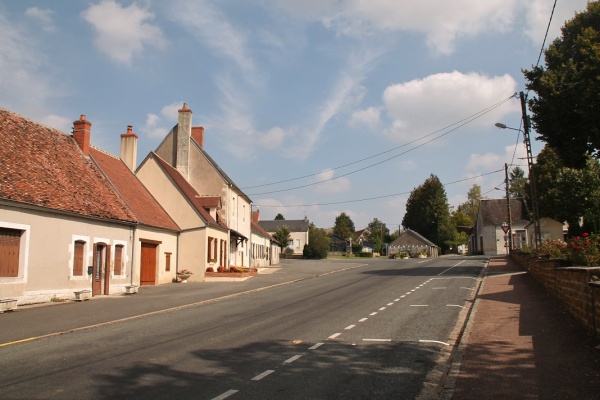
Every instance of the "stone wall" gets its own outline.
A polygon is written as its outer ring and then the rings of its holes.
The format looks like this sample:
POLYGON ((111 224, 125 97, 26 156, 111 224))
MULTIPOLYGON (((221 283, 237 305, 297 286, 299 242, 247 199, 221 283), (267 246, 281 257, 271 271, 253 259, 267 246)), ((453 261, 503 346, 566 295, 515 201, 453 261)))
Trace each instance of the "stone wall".
POLYGON ((574 317, 581 322, 584 327, 597 338, 600 338, 600 267, 564 267, 564 260, 545 260, 515 252, 510 255, 519 265, 528 270, 535 279, 542 283, 551 294, 560 300, 574 317))

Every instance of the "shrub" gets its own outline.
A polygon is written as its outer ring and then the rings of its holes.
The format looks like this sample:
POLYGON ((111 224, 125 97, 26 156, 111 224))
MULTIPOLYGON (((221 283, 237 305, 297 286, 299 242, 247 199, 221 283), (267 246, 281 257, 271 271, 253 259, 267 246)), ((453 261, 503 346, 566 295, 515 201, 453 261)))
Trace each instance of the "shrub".
POLYGON ((243 272, 242 269, 239 268, 234 266, 231 266, 229 269, 230 272, 235 273, 243 272))
POLYGON ((359 257, 369 258, 373 258, 373 253, 369 252, 360 252, 359 255, 359 257))
POLYGON ((596 266, 600 265, 600 234, 592 234, 584 233, 580 236, 577 236, 566 242, 558 240, 547 240, 543 241, 535 253, 537 256, 551 258, 559 258, 566 259, 571 265, 590 266, 596 266))
POLYGON ((212 267, 208 267, 207 269, 206 267, 206 272, 214 272, 214 268, 212 267))
POLYGON ((223 266, 219 266, 217 269, 217 272, 225 272, 225 268, 223 266))

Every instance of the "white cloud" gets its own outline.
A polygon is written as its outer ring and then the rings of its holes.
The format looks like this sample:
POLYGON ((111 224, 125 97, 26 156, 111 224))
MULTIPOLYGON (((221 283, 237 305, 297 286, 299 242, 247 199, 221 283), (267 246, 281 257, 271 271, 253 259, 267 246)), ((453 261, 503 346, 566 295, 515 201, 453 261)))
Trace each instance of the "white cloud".
POLYGON ((146 121, 144 125, 140 130, 143 133, 152 138, 164 138, 169 131, 170 130, 160 125, 160 117, 157 115, 152 113, 148 113, 146 117, 146 121))
POLYGON ((182 109, 183 107, 184 102, 182 101, 178 101, 164 106, 161 109, 160 113, 163 117, 169 121, 174 121, 175 123, 178 119, 178 110, 182 109))
POLYGON ((164 48, 167 42, 160 28, 150 23, 154 18, 154 14, 134 3, 126 8, 113 0, 103 0, 99 3, 91 6, 81 14, 85 20, 92 25, 96 33, 95 44, 99 50, 118 64, 131 65, 134 57, 140 55, 146 46, 153 46, 160 49, 164 48))
MULTIPOLYGON (((546 0, 534 0, 523 3, 526 8, 527 23, 525 32, 532 42, 541 45, 543 41, 548 25, 554 3, 546 0)), ((588 0, 570 0, 568 1, 561 1, 557 2, 552 21, 546 42, 546 47, 554 40, 552 39, 559 37, 561 33, 560 29, 566 21, 574 18, 574 9, 581 11, 585 11, 588 0)))
MULTIPOLYGON (((490 77, 475 73, 463 74, 457 71, 450 73, 442 73, 429 76, 425 78, 390 86, 384 91, 383 100, 392 123, 387 132, 389 136, 398 140, 407 141, 432 133, 453 123, 457 122, 507 98, 515 92, 517 85, 515 80, 508 75, 490 77)), ((517 110, 519 106, 517 101, 512 100, 500 107, 473 121, 469 126, 489 126, 506 114, 517 110)))
POLYGON ((370 108, 355 111, 352 115, 349 124, 350 126, 359 128, 364 126, 373 131, 379 126, 380 122, 380 118, 381 110, 375 107, 368 107, 370 108))
POLYGON ((326 0, 315 2, 300 2, 289 0, 276 2, 278 6, 297 17, 321 21, 324 26, 344 35, 362 36, 380 32, 386 33, 400 31, 424 33, 428 45, 435 53, 448 54, 453 52, 456 40, 462 37, 473 37, 482 33, 506 31, 512 24, 517 8, 517 0, 456 0, 451 2, 443 0, 435 1, 407 0, 400 1, 378 0, 366 1, 346 0, 326 0))
POLYGON ((59 130, 66 133, 70 133, 72 128, 72 119, 60 116, 54 114, 50 114, 40 119, 40 122, 44 124, 59 130))
POLYGON ((489 172, 503 168, 504 163, 521 165, 528 162, 522 158, 526 158, 526 149, 522 142, 519 142, 517 146, 511 145, 504 148, 504 154, 491 153, 491 152, 483 154, 471 154, 465 168, 469 171, 477 172, 474 174, 489 172))
POLYGON ((263 133, 260 138, 260 142, 263 147, 269 150, 273 150, 281 147, 283 144, 286 137, 290 137, 295 135, 294 128, 288 129, 288 130, 278 127, 274 127, 263 133))
POLYGON ((341 177, 335 178, 335 170, 328 169, 324 170, 315 176, 317 182, 324 182, 313 186, 314 191, 319 194, 334 194, 346 192, 350 189, 350 180, 345 177, 341 177))
POLYGON ((30 7, 25 11, 25 15, 34 19, 39 23, 43 30, 47 32, 51 32, 55 31, 55 27, 54 22, 52 17, 53 13, 52 11, 48 9, 44 10, 37 7, 30 7))

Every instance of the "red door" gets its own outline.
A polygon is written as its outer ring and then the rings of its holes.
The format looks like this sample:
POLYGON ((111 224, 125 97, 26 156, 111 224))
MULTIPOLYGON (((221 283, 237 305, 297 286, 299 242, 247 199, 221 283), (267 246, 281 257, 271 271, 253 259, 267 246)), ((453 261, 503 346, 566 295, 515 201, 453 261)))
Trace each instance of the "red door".
POLYGON ((156 279, 156 261, 157 245, 155 244, 141 242, 141 259, 140 284, 141 286, 150 285, 155 285, 156 279))

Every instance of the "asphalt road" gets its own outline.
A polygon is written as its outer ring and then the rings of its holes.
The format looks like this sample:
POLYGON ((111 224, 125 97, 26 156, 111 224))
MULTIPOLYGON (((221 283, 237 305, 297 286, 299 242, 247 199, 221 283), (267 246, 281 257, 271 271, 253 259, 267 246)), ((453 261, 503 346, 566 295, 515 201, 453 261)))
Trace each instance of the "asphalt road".
POLYGON ((480 258, 443 257, 438 259, 374 260, 337 272, 199 305, 20 344, 0 348, 0 399, 308 399, 412 399, 417 397, 441 358, 447 356, 469 298, 475 289, 485 261, 480 258))

